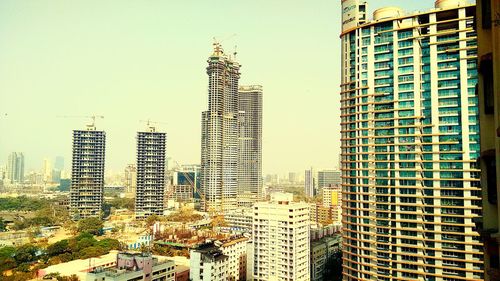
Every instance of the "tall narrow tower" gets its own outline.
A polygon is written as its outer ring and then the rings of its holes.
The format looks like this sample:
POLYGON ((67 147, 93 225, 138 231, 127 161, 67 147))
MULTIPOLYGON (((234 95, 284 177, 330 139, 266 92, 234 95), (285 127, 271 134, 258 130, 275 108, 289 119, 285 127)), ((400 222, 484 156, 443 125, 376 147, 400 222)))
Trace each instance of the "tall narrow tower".
POLYGON ((96 127, 92 124, 87 126, 87 130, 73 130, 72 175, 70 193, 70 208, 71 214, 74 219, 79 219, 89 217, 100 217, 102 208, 103 198, 104 176, 105 152, 105 131, 96 131, 96 127))
POLYGON ((478 101, 475 89, 477 82, 477 41, 475 26, 475 6, 463 0, 437 0, 433 8, 423 12, 407 13, 393 6, 375 10, 372 20, 366 21, 366 6, 360 1, 342 1, 343 22, 341 38, 342 54, 341 108, 342 128, 341 132, 343 205, 343 268, 344 280, 483 280, 483 244, 474 223, 482 214, 477 160, 479 153, 478 101))
POLYGON ((136 218, 141 219, 145 218, 151 215, 162 215, 164 210, 165 181, 166 139, 166 133, 160 132, 156 132, 156 128, 152 126, 148 126, 147 132, 137 132, 137 176, 135 210, 136 218))
POLYGON ((203 209, 217 211, 234 208, 236 204, 238 167, 238 83, 240 75, 240 66, 236 61, 225 54, 220 44, 214 43, 214 53, 208 59, 207 73, 209 77, 208 94, 208 110, 202 113, 201 167, 201 191, 203 195, 203 209))
POLYGON ((8 183, 22 183, 24 179, 24 157, 23 153, 19 152, 13 152, 8 156, 7 171, 6 177, 8 183))
POLYGON ((262 195, 262 103, 262 86, 258 85, 242 86, 239 89, 239 148, 238 171, 238 203, 241 204, 256 202, 262 195))

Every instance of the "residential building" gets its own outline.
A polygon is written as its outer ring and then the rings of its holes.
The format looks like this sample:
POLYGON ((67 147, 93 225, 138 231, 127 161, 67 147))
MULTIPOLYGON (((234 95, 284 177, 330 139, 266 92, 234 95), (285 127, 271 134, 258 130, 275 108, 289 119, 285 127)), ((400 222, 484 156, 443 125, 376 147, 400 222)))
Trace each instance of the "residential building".
POLYGON ((289 184, 290 183, 297 183, 299 180, 298 174, 295 172, 289 172, 288 177, 289 184))
POLYGON ((224 255, 228 256, 227 267, 228 280, 246 280, 247 256, 247 244, 250 238, 243 236, 235 236, 227 239, 216 241, 215 240, 214 245, 218 246, 224 255))
POLYGON ((478 58, 479 81, 478 85, 480 134, 481 148, 480 159, 483 213, 482 225, 477 225, 482 231, 485 250, 484 264, 485 268, 485 280, 500 280, 500 273, 499 222, 499 216, 498 199, 500 195, 499 185, 500 181, 500 104, 500 60, 500 2, 495 0, 477 0, 477 8, 478 58))
POLYGON ((73 130, 73 137, 72 166, 72 171, 70 193, 70 213, 74 219, 78 219, 90 217, 100 217, 102 208, 103 198, 104 177, 105 157, 105 144, 106 136, 105 132, 96 130, 95 124, 89 124, 85 130, 73 130))
POLYGON ((310 213, 310 221, 313 223, 324 225, 332 224, 332 223, 341 221, 341 213, 340 213, 338 208, 324 206, 320 204, 316 203, 312 203, 309 205, 310 213))
POLYGON ((134 281, 138 280, 153 281, 175 281, 175 262, 171 260, 163 259, 158 258, 146 253, 133 253, 123 252, 117 254, 115 264, 111 266, 94 268, 87 273, 85 280, 90 281, 100 280, 105 281, 134 281))
POLYGON ((236 207, 238 168, 238 85, 240 74, 240 65, 231 57, 225 54, 220 44, 214 42, 214 50, 208 61, 207 73, 209 77, 208 94, 208 110, 202 113, 201 160, 201 192, 203 193, 202 204, 204 210, 221 211, 231 209, 236 207))
POLYGON ((165 179, 166 157, 166 133, 162 132, 157 132, 155 127, 148 124, 147 131, 137 133, 137 179, 135 205, 135 214, 136 218, 143 219, 151 215, 163 215, 166 183, 165 179))
POLYGON ((239 157, 238 162, 238 202, 245 199, 251 202, 255 202, 262 198, 262 106, 262 86, 258 85, 240 86, 238 96, 238 105, 239 109, 238 113, 239 143, 238 153, 239 157))
POLYGON ((401 8, 389 7, 376 10, 371 21, 367 20, 365 2, 353 0, 342 1, 341 134, 343 202, 343 280, 483 280, 483 246, 473 220, 482 216, 479 180, 480 171, 476 161, 480 152, 478 114, 478 101, 474 91, 477 81, 477 45, 475 25, 476 6, 461 0, 437 0, 434 8, 426 11, 405 13, 401 8))
POLYGON ((333 236, 326 236, 316 240, 311 240, 311 247, 310 251, 311 259, 311 281, 321 281, 326 280, 326 268, 328 265, 328 261, 333 257, 335 253, 341 250, 341 246, 342 242, 341 235, 335 235, 333 236))
POLYGON ((251 233, 252 229, 253 217, 253 208, 237 208, 229 211, 224 214, 224 219, 228 227, 236 231, 240 231, 247 232, 251 233))
POLYGON ((175 281, 189 281, 190 279, 189 277, 190 269, 189 267, 184 265, 180 265, 176 264, 175 267, 175 281))
POLYGON ((61 171, 64 170, 64 157, 60 156, 56 156, 54 163, 54 169, 57 170, 61 171))
POLYGON ((42 169, 43 181, 46 183, 50 183, 52 182, 53 170, 51 161, 47 158, 44 158, 43 163, 42 169))
POLYGON ((335 185, 333 186, 328 186, 324 188, 323 187, 322 194, 323 206, 332 207, 341 207, 342 199, 342 189, 341 185, 335 185))
POLYGON ((317 177, 315 172, 313 168, 312 168, 308 170, 305 170, 305 174, 304 191, 306 196, 309 197, 314 197, 317 193, 316 194, 317 184, 317 177))
POLYGON ((13 152, 9 154, 8 159, 6 173, 6 183, 14 184, 15 183, 22 183, 24 180, 24 154, 21 152, 13 152))
POLYGON ((200 245, 195 249, 190 250, 190 279, 193 281, 201 281, 224 280, 228 280, 228 261, 229 257, 226 255, 224 255, 222 251, 212 243, 208 243, 206 244, 200 245))
POLYGON ((126 192, 130 194, 134 194, 136 193, 137 181, 137 166, 134 164, 128 164, 125 169, 124 174, 124 180, 125 180, 124 184, 126 192))
POLYGON ((259 202, 254 205, 253 234, 253 280, 259 281, 276 280, 294 280, 298 281, 310 279, 309 207, 307 203, 301 203, 293 202, 293 194, 287 193, 273 193, 269 202, 259 202))
POLYGON ((337 170, 321 170, 323 171, 318 171, 318 188, 321 189, 325 187, 327 187, 331 185, 340 185, 341 183, 341 172, 337 170))

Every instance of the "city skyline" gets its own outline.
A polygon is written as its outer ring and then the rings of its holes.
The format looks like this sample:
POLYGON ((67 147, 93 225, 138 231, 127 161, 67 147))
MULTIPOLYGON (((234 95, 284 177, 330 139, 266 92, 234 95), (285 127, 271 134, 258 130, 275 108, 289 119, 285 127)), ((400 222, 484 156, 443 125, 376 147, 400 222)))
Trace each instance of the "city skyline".
MULTIPOLYGON (((61 155, 70 160, 71 150, 71 131, 84 128, 88 120, 56 118, 62 115, 84 115, 101 114, 106 117, 97 121, 97 129, 107 131, 108 151, 107 171, 121 171, 130 163, 134 163, 135 132, 144 125, 138 121, 149 118, 168 123, 160 128, 171 136, 168 156, 182 163, 200 163, 199 139, 200 133, 199 113, 206 105, 206 88, 203 67, 206 56, 210 53, 212 37, 216 36, 229 51, 238 44, 238 59, 245 73, 241 84, 262 84, 266 90, 263 131, 263 173, 280 173, 303 170, 307 166, 335 168, 339 152, 339 98, 338 94, 340 77, 338 73, 340 45, 338 38, 340 17, 337 1, 319 1, 313 4, 299 3, 285 7, 288 14, 277 22, 275 14, 283 10, 283 2, 221 5, 239 20, 226 27, 221 19, 209 21, 206 27, 198 29, 199 24, 210 18, 215 8, 202 3, 197 7, 206 11, 191 9, 193 3, 152 3, 148 5, 123 5, 101 4, 101 10, 92 10, 92 4, 67 5, 63 3, 53 4, 54 9, 40 9, 44 3, 24 3, 4 1, 0 6, 0 41, 7 42, 0 57, 5 63, 0 68, 0 98, 9 100, 8 106, 0 106, 0 130, 10 138, 0 138, 0 164, 5 165, 9 152, 22 151, 26 157, 26 171, 37 169, 44 158, 61 155), (201 16, 195 22, 179 19, 173 13, 161 14, 172 9, 201 16), (306 72, 288 71, 289 61, 299 59, 306 72), (262 16, 259 22, 241 16, 246 11, 260 11, 262 16), (130 104, 149 109, 142 112, 124 110, 130 104), (305 143, 304 149, 297 151, 292 158, 289 151, 305 143), (332 120, 327 127, 313 120, 332 120), (296 16, 309 22, 306 26, 295 20, 296 16), (33 140, 33 135, 51 136, 33 140), (21 20, 27 17, 34 19, 28 22, 21 20), (173 28, 178 23, 180 30, 173 28)), ((370 11, 381 6, 398 4, 398 1, 378 1, 370 5, 370 11)), ((410 10, 429 7, 433 0, 410 4, 410 10)))

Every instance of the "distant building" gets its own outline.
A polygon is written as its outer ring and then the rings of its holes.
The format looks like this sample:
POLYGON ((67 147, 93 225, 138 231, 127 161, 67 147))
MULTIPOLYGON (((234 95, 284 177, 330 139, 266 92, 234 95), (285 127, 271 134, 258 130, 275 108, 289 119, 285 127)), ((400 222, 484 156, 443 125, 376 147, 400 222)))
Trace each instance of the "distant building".
POLYGON ((253 208, 239 208, 226 212, 224 215, 224 219, 228 227, 239 231, 252 233, 253 213, 253 208))
POLYGON ((43 177, 43 181, 46 183, 50 183, 52 182, 53 170, 51 161, 47 158, 46 157, 43 161, 42 172, 43 177))
POLYGON ((97 131, 94 125, 92 124, 87 126, 87 130, 73 130, 73 137, 72 172, 70 194, 70 209, 72 217, 76 219, 91 217, 100 217, 102 209, 104 180, 105 156, 105 147, 106 135, 104 131, 97 131))
POLYGON ((116 258, 116 265, 109 267, 96 268, 88 273, 85 280, 90 281, 100 280, 105 281, 134 281, 138 280, 155 281, 175 281, 175 265, 174 261, 164 259, 162 260, 149 254, 141 253, 128 253, 124 252, 118 254, 116 258))
POLYGON ((296 172, 289 172, 288 179, 289 183, 295 183, 299 181, 299 178, 296 172))
POLYGON ((136 187, 135 210, 136 218, 142 219, 152 215, 163 215, 164 209, 165 192, 166 184, 165 178, 166 158, 166 133, 156 131, 156 127, 148 126, 147 132, 137 132, 137 182, 136 187))
POLYGON ((323 206, 332 207, 341 207, 342 201, 342 187, 339 185, 336 185, 332 186, 328 186, 322 189, 323 200, 322 202, 323 206))
POLYGON ((64 170, 64 157, 60 156, 56 156, 54 163, 54 169, 61 171, 64 170))
POLYGON ((500 135, 500 12, 500 2, 496 0, 476 1, 477 7, 477 17, 476 21, 478 38, 479 82, 477 86, 479 100, 480 146, 481 151, 480 158, 482 197, 482 203, 483 211, 482 224, 478 221, 478 226, 482 234, 485 248, 484 254, 485 274, 485 281, 500 280, 500 247, 498 237, 500 227, 498 198, 500 198, 500 149, 498 142, 500 135))
POLYGON ((336 221, 340 222, 341 217, 339 215, 339 210, 336 208, 324 206, 320 204, 316 203, 312 203, 309 205, 310 213, 310 218, 311 222, 324 225, 331 224, 336 221))
POLYGON ((239 143, 238 153, 239 157, 238 162, 238 202, 245 199, 251 202, 255 202, 262 198, 262 113, 262 86, 258 85, 240 86, 238 95, 239 111, 238 115, 239 143))
POLYGON ((6 172, 6 177, 7 181, 6 182, 11 184, 18 183, 22 183, 24 180, 24 154, 21 152, 12 152, 8 157, 7 167, 6 172))
POLYGON ((328 186, 333 185, 340 185, 341 183, 341 172, 337 170, 323 170, 318 172, 318 188, 321 189, 328 186))
POLYGON ((202 113, 201 154, 201 189, 204 195, 203 209, 218 211, 231 209, 237 207, 238 169, 238 83, 240 76, 240 64, 224 53, 220 44, 215 43, 213 53, 208 60, 207 74, 209 79, 208 88, 208 109, 202 113))
POLYGON ((271 195, 271 202, 259 202, 255 204, 253 208, 254 214, 253 231, 252 235, 253 241, 253 280, 259 281, 276 280, 293 280, 302 281, 310 279, 310 274, 309 207, 307 203, 299 203, 293 202, 293 194, 276 193, 271 195))
POLYGON ((310 251, 311 259, 311 281, 320 281, 327 280, 325 274, 325 270, 329 259, 331 259, 336 252, 341 250, 341 246, 342 240, 341 235, 337 235, 331 236, 324 237, 318 240, 311 241, 311 247, 310 251))
POLYGON ((312 168, 308 170, 305 170, 305 174, 304 191, 306 196, 309 197, 313 197, 316 195, 317 183, 317 179, 315 171, 312 168))
POLYGON ((130 194, 134 194, 136 193, 137 181, 137 166, 134 164, 128 164, 125 169, 124 174, 124 178, 125 182, 124 183, 126 192, 130 194))

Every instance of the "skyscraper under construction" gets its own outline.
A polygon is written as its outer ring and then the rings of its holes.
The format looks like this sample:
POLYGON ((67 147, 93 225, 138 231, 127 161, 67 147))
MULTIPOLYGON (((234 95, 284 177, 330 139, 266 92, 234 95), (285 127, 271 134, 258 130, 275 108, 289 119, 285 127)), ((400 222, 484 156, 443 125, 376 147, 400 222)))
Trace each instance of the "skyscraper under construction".
POLYGON ((238 169, 238 84, 240 76, 240 66, 231 55, 226 55, 219 43, 214 43, 213 53, 208 60, 207 74, 209 78, 208 93, 208 110, 202 113, 201 167, 201 176, 200 180, 202 197, 202 208, 208 211, 219 211, 233 208, 237 205, 238 169))

